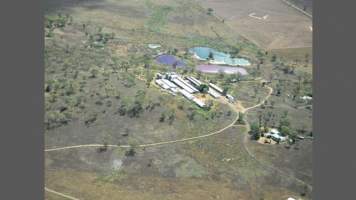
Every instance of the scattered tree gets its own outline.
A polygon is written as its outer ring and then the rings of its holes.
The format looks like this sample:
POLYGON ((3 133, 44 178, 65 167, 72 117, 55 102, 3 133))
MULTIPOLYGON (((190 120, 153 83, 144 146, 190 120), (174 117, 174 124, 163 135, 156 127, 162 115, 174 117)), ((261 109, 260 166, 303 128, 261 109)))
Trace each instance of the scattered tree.
POLYGON ((250 132, 251 136, 251 139, 256 140, 258 140, 259 139, 261 135, 260 136, 261 132, 260 134, 260 128, 257 123, 253 123, 252 125, 251 123, 251 128, 250 132))
POLYGON ((239 114, 238 123, 243 125, 244 124, 245 124, 244 118, 244 114, 241 112, 239 112, 239 114))
POLYGON ((205 84, 201 84, 198 88, 198 89, 201 93, 205 93, 204 94, 208 92, 209 88, 209 86, 205 84))
POLYGON ((214 10, 212 8, 208 8, 207 10, 207 14, 210 15, 212 15, 214 10))
POLYGON ((166 117, 164 112, 162 113, 161 114, 161 115, 159 119, 160 122, 164 122, 166 117))

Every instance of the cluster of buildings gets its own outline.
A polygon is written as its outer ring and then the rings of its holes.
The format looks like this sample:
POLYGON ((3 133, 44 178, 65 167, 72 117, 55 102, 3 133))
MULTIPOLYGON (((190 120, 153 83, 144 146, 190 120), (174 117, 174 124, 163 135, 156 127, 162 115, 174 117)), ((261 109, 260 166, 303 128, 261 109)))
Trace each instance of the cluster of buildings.
MULTIPOLYGON (((191 101, 192 101, 200 107, 202 108, 206 107, 206 106, 205 102, 193 95, 200 92, 200 87, 201 87, 203 83, 192 76, 189 76, 184 78, 178 74, 174 72, 169 72, 164 74, 158 73, 156 75, 155 83, 161 87, 163 89, 169 91, 172 95, 176 95, 178 93, 182 94, 184 97, 191 101)), ((214 98, 219 98, 223 95, 223 90, 214 84, 210 83, 209 84, 207 93, 213 97, 214 98)), ((226 96, 230 101, 234 101, 234 98, 230 95, 226 95, 226 96)))
POLYGON ((277 141, 282 142, 286 141, 287 139, 287 137, 282 135, 282 133, 280 133, 277 129, 273 128, 269 131, 270 132, 264 134, 264 135, 266 138, 270 138, 277 142, 277 141))

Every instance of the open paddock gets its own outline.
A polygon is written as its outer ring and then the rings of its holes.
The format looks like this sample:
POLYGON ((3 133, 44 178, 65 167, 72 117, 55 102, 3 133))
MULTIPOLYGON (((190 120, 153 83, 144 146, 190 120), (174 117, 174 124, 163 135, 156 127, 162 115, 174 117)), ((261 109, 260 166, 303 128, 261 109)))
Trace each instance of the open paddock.
POLYGON ((235 31, 264 49, 273 49, 309 47, 312 45, 312 33, 309 28, 304 28, 311 26, 312 20, 303 14, 286 4, 281 0, 203 0, 197 0, 206 9, 211 8, 214 10, 214 14, 220 18, 224 19, 224 23, 228 25, 235 31), (262 19, 266 18, 266 20, 256 20, 256 16, 262 19), (250 15, 254 13, 256 15, 250 15))

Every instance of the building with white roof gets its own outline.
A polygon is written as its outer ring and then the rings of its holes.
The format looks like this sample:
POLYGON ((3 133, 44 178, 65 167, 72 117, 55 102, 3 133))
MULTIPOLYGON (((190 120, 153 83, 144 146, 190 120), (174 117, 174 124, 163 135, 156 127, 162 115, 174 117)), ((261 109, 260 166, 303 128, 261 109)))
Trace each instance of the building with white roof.
POLYGON ((213 89, 209 87, 208 91, 208 95, 209 93, 212 97, 217 98, 221 97, 220 93, 219 93, 213 89))
POLYGON ((187 91, 186 92, 190 93, 194 93, 195 91, 193 90, 177 78, 173 78, 171 81, 173 82, 183 89, 187 91))
POLYGON ((211 87, 220 93, 223 93, 223 89, 222 89, 216 85, 212 83, 209 83, 210 88, 211 87))
POLYGON ((198 80, 193 77, 187 77, 187 79, 195 85, 199 87, 202 83, 198 80))
POLYGON ((163 79, 156 79, 155 81, 161 88, 165 89, 169 89, 170 87, 161 80, 163 79))
POLYGON ((191 100, 197 104, 197 105, 201 107, 205 107, 206 105, 204 102, 197 98, 195 98, 191 100))
POLYGON ((195 92, 199 92, 196 88, 183 79, 179 76, 175 77, 188 87, 192 90, 193 90, 193 94, 195 92))
POLYGON ((190 100, 194 99, 195 97, 190 93, 183 89, 180 89, 179 92, 185 97, 190 100))
MULTIPOLYGON (((193 101, 195 103, 200 107, 206 107, 206 106, 205 102, 195 97, 192 93, 199 92, 197 88, 190 84, 190 82, 196 86, 198 86, 202 84, 201 82, 193 77, 188 77, 186 78, 190 81, 185 80, 177 74, 173 72, 169 72, 164 74, 157 73, 155 83, 161 87, 161 88, 166 90, 173 95, 176 95, 176 93, 180 93, 186 98, 189 100, 193 101)), ((210 93, 213 97, 217 98, 221 96, 218 92, 211 88, 209 88, 210 93)))
POLYGON ((167 79, 161 79, 162 81, 170 87, 173 88, 177 88, 177 85, 176 85, 167 79))

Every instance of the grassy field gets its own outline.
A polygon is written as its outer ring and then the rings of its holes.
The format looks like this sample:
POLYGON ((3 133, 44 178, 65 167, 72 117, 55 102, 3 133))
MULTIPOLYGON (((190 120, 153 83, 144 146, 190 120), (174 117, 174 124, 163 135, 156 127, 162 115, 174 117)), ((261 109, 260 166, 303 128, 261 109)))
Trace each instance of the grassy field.
MULTIPOLYGON (((243 128, 232 128, 224 135, 197 142, 152 148, 138 151, 136 157, 127 157, 123 156, 122 150, 109 151, 104 153, 98 153, 94 150, 71 150, 67 152, 52 152, 46 160, 51 160, 47 165, 46 185, 51 188, 58 188, 63 192, 77 197, 81 199, 108 199, 116 197, 123 199, 223 199, 273 199, 288 195, 298 197, 298 192, 303 192, 303 185, 295 184, 291 178, 284 177, 270 169, 261 165, 249 157, 242 145, 243 137, 243 128), (113 167, 116 160, 122 160, 122 165, 118 171, 113 167)), ((285 164, 278 161, 283 167, 285 164)))
POLYGON ((311 47, 312 43, 312 33, 309 28, 312 23, 310 19, 287 5, 280 0, 230 0, 216 1, 212 0, 206 1, 198 0, 206 9, 211 8, 213 9, 215 14, 221 18, 228 25, 239 34, 245 37, 259 46, 264 49, 300 48, 303 47, 311 47), (251 15, 258 17, 258 18, 251 17, 251 15), (268 16, 264 19, 262 18, 268 16))
MULTIPOLYGON (((278 125, 280 118, 287 110, 292 131, 304 130, 303 135, 309 135, 312 128, 310 103, 298 100, 302 95, 311 95, 311 61, 305 62, 306 49, 264 51, 208 12, 204 5, 190 0, 149 0, 141 1, 119 0, 69 0, 59 1, 51 0, 47 2, 45 40, 45 147, 51 148, 94 143, 98 144, 133 145, 132 149, 118 149, 83 148, 46 152, 45 165, 45 181, 48 188, 81 199, 207 199, 285 199, 291 196, 310 199, 310 191, 305 191, 305 185, 280 172, 289 173, 311 185, 311 142, 301 140, 289 150, 282 145, 262 145, 252 140, 246 140, 246 126, 234 126, 217 135, 198 140, 140 149, 137 145, 173 140, 207 134, 223 128, 233 122, 237 115, 228 105, 215 100, 209 110, 201 109, 179 95, 175 97, 159 89, 152 80, 155 73, 173 69, 156 63, 154 59, 158 52, 147 47, 151 42, 163 45, 159 51, 174 54, 187 63, 187 68, 175 70, 183 74, 196 76, 205 81, 210 80, 225 88, 245 107, 256 105, 267 95, 267 89, 253 79, 261 77, 271 81, 270 85, 275 92, 264 106, 248 112, 246 119, 252 123, 257 121, 260 115, 272 115, 270 125, 278 125), (195 72, 195 64, 202 64, 187 53, 187 49, 196 46, 207 46, 225 52, 239 50, 238 56, 249 58, 253 65, 246 68, 250 74, 237 82, 230 82, 235 77, 221 74, 211 75, 195 72), (248 154, 249 149, 256 158, 248 154)), ((46 199, 64 199, 57 195, 46 192, 46 199)))

